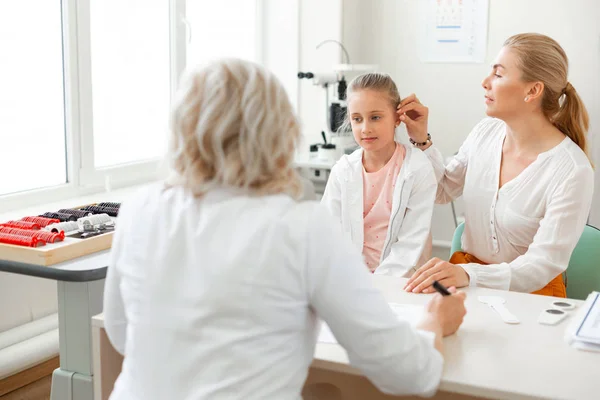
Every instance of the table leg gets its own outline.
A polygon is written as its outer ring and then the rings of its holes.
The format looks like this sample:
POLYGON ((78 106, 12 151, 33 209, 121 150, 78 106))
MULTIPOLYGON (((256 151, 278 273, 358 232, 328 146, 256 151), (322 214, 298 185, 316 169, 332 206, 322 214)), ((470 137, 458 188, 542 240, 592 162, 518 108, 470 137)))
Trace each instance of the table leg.
POLYGON ((60 355, 60 368, 54 371, 52 379, 51 400, 93 400, 93 380, 91 318, 102 311, 104 283, 104 279, 90 282, 58 282, 59 347, 60 355))

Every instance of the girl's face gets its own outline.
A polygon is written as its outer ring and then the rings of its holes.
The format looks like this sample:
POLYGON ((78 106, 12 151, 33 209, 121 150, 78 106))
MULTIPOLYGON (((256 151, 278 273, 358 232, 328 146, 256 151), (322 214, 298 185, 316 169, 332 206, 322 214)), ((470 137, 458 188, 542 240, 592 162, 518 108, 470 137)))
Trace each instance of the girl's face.
POLYGON ((348 113, 350 120, 354 137, 357 143, 366 151, 376 151, 384 148, 394 142, 395 129, 399 124, 398 115, 388 96, 384 93, 380 91, 368 89, 363 89, 352 93, 348 99, 348 113))

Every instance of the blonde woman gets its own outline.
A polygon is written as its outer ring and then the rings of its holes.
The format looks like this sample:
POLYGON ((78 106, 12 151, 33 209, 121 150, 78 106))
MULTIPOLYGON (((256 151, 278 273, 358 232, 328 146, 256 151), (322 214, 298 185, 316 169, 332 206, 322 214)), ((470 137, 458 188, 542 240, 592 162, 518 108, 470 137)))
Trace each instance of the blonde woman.
POLYGON ((441 337, 457 331, 465 313, 463 293, 433 297, 417 330, 398 320, 373 284, 359 254, 325 210, 315 202, 295 202, 301 187, 291 161, 301 131, 283 87, 273 75, 256 64, 238 60, 222 60, 191 72, 182 83, 172 116, 172 144, 169 152, 172 174, 167 182, 144 190, 122 206, 106 282, 104 307, 106 330, 114 347, 126 357, 111 399, 298 399, 313 356, 319 323, 317 316, 325 320, 348 353, 351 361, 384 392, 399 394, 435 392, 442 373, 441 337))
POLYGON ((469 285, 563 297, 566 293, 562 275, 584 228, 590 210, 593 193, 593 169, 587 154, 588 114, 574 87, 568 81, 568 59, 563 49, 555 40, 540 34, 526 33, 508 38, 496 59, 490 73, 483 81, 487 118, 476 126, 451 162, 445 166, 440 153, 427 138, 427 110, 413 95, 403 101, 398 111, 411 137, 430 158, 438 178, 437 203, 446 203, 462 194, 465 204, 465 228, 462 240, 463 251, 453 255, 448 263, 434 258, 413 275, 407 284, 406 290, 417 292, 432 292, 431 283, 436 279, 447 285, 460 287, 469 285))
POLYGON ((367 73, 353 79, 347 88, 348 110, 346 123, 353 133, 355 141, 362 147, 348 156, 343 156, 332 169, 323 197, 322 202, 339 222, 358 250, 362 252, 367 266, 372 273, 405 277, 409 277, 431 257, 431 241, 430 230, 437 185, 436 177, 427 156, 420 151, 396 142, 395 131, 401 122, 395 110, 400 103, 400 97, 396 84, 389 75, 381 73, 367 73))

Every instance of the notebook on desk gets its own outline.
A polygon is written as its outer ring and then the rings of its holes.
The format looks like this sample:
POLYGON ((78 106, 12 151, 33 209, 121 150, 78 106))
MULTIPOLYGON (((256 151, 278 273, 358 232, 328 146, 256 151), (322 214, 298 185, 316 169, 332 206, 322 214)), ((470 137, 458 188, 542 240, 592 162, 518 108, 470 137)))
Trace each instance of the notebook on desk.
POLYGON ((587 298, 585 302, 567 329, 566 336, 567 342, 573 347, 581 350, 594 351, 600 352, 600 292, 592 292, 587 298))
MULTIPOLYGON (((409 323, 414 326, 420 321, 425 307, 418 305, 406 304, 392 303, 388 303, 391 308, 399 319, 409 322, 409 323)), ((324 343, 337 344, 338 342, 327 324, 323 321, 321 321, 321 328, 318 340, 319 343, 324 343)))

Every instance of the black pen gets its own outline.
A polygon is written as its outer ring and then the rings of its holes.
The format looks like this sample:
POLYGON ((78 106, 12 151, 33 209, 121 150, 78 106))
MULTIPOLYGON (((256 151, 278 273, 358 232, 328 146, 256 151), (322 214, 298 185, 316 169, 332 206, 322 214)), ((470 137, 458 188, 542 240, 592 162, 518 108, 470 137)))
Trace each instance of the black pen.
POLYGON ((451 295, 447 288, 436 280, 433 283, 433 288, 442 295, 445 296, 451 295))

